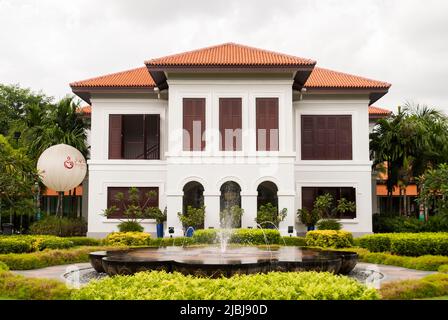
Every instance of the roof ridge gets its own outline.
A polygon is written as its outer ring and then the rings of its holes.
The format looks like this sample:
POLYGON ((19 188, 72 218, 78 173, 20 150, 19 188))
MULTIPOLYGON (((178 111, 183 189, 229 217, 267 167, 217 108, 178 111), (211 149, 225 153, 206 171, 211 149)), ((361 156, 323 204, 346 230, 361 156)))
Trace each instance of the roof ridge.
POLYGON ((110 73, 99 76, 81 80, 73 82, 68 85, 72 86, 76 86, 76 84, 83 82, 89 81, 98 80, 111 76, 113 76, 131 72, 134 71, 136 71, 142 69, 146 69, 146 66, 141 66, 143 67, 137 67, 123 71, 115 72, 110 73))
POLYGON ((173 58, 184 55, 217 48, 222 47, 229 46, 233 45, 233 46, 245 49, 255 50, 260 51, 265 53, 278 55, 287 58, 304 60, 311 64, 315 65, 317 63, 316 60, 305 58, 283 53, 265 49, 246 45, 241 44, 233 42, 227 42, 216 45, 209 46, 197 49, 186 51, 179 53, 160 57, 147 60, 143 63, 149 64, 154 61, 162 59, 173 58))
POLYGON ((389 87, 393 85, 389 83, 382 81, 369 78, 352 74, 344 72, 334 70, 326 68, 315 66, 314 70, 318 71, 319 69, 322 70, 331 72, 343 75, 354 77, 368 81, 377 82, 389 87))

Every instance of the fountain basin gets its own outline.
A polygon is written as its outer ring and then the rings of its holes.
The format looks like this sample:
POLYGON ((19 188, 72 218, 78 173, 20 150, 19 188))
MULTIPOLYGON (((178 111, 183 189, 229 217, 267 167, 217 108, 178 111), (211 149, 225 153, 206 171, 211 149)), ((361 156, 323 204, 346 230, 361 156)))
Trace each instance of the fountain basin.
POLYGON ((116 275, 128 275, 143 271, 156 270, 170 272, 179 272, 186 275, 190 275, 210 277, 229 277, 236 274, 242 274, 265 273, 273 271, 326 271, 341 274, 348 274, 357 264, 357 254, 352 252, 330 251, 297 247, 280 247, 271 249, 252 246, 240 246, 238 247, 230 247, 223 253, 219 247, 176 247, 142 248, 111 251, 99 251, 90 253, 90 261, 93 268, 98 272, 104 272, 111 276, 116 275))

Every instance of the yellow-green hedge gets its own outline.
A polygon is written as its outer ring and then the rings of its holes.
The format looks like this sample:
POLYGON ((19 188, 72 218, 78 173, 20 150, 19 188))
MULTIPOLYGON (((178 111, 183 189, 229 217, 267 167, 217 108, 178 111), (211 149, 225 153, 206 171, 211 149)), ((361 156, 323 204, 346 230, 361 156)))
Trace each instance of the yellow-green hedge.
POLYGON ((150 245, 151 237, 149 233, 137 232, 112 232, 105 238, 104 242, 106 245, 121 246, 141 246, 150 245))
POLYGON ((328 248, 326 247, 337 248, 345 248, 353 246, 353 237, 351 233, 347 231, 341 230, 317 230, 315 231, 310 231, 306 233, 305 241, 307 246, 314 246, 328 248))

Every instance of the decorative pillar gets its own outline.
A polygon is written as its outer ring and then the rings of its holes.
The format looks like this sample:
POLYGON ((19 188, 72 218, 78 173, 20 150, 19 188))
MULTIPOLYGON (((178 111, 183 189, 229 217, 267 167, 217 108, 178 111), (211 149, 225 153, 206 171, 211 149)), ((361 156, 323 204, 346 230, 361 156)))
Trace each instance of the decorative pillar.
POLYGON ((258 227, 255 220, 257 215, 257 193, 242 193, 241 196, 241 205, 244 212, 242 216, 242 228, 246 228, 250 227, 254 228, 258 227))
POLYGON ((204 224, 204 228, 207 229, 211 227, 215 228, 216 229, 220 228, 220 215, 219 217, 220 209, 220 194, 214 193, 204 193, 205 217, 204 224))
POLYGON ((284 220, 279 224, 279 230, 282 236, 290 236, 288 235, 296 236, 296 230, 295 225, 296 221, 295 200, 295 193, 282 193, 278 192, 278 208, 280 212, 284 208, 288 209, 287 210, 287 214, 284 220), (292 233, 288 233, 288 228, 292 226, 292 233))
POLYGON ((182 212, 183 208, 183 194, 171 194, 167 196, 167 218, 166 229, 164 233, 165 238, 170 236, 177 237, 184 235, 183 227, 178 216, 178 212, 182 212), (170 227, 174 227, 174 233, 169 233, 170 227))

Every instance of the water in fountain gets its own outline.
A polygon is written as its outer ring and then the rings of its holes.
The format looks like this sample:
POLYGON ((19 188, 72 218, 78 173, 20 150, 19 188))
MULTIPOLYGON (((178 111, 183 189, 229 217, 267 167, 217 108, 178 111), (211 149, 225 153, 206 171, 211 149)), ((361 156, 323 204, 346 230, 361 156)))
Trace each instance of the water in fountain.
MULTIPOLYGON (((186 246, 185 245, 185 241, 187 237, 188 232, 191 228, 194 234, 194 228, 190 226, 191 227, 188 227, 184 233, 184 238, 182 243, 182 247, 186 246)), ((173 243, 174 245, 174 242, 173 243)))
POLYGON ((272 257, 272 253, 270 245, 265 232, 261 225, 257 223, 257 227, 261 229, 264 237, 265 242, 267 246, 268 250, 270 253, 271 259, 272 257))
MULTIPOLYGON (((269 221, 265 221, 261 223, 258 225, 262 225, 267 223, 271 224, 280 234, 280 230, 279 229, 273 222, 269 221)), ((282 241, 283 241, 285 246, 286 246, 286 243, 283 237, 281 237, 282 241)))

